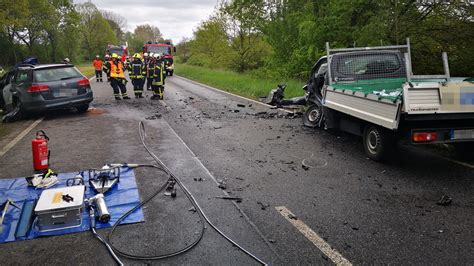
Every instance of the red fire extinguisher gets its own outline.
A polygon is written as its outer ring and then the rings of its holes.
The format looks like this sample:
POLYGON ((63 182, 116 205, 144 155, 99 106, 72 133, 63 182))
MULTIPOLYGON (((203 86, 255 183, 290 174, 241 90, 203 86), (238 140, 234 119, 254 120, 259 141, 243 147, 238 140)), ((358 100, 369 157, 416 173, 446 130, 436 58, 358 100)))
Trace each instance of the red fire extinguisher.
POLYGON ((32 141, 32 147, 33 163, 35 171, 41 171, 49 169, 49 156, 50 154, 48 148, 48 143, 49 139, 45 132, 42 130, 40 130, 36 132, 36 136, 32 141))

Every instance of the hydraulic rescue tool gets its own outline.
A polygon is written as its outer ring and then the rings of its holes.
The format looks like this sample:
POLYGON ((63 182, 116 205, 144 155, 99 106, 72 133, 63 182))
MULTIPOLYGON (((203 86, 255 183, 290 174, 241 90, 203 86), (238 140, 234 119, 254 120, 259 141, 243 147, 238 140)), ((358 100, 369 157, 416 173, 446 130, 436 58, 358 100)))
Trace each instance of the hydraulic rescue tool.
POLYGON ((110 219, 110 215, 105 201, 104 194, 115 186, 119 182, 120 176, 120 166, 105 165, 102 169, 90 169, 88 173, 89 175, 89 184, 98 194, 95 196, 86 200, 90 208, 95 207, 97 217, 100 222, 107 223, 110 219))

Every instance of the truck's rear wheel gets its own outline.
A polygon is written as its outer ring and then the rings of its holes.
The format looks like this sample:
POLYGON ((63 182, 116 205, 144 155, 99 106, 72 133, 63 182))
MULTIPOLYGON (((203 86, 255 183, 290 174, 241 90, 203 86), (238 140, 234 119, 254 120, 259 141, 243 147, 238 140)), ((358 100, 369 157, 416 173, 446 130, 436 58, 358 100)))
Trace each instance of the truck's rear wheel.
POLYGON ((390 154, 394 149, 394 140, 393 133, 381 127, 373 125, 366 125, 363 135, 363 139, 364 149, 366 153, 369 158, 375 161, 384 161, 390 154))
POLYGON ((323 117, 323 113, 322 110, 321 105, 317 104, 312 104, 306 111, 304 114, 303 119, 303 124, 308 127, 313 128, 315 128, 319 126, 323 117))

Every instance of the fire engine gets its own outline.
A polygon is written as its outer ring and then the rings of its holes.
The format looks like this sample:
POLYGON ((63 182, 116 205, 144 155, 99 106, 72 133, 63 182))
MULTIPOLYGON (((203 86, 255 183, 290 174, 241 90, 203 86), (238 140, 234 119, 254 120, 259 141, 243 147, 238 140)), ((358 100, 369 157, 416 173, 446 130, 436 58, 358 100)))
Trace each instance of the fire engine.
POLYGON ((162 55, 164 59, 166 68, 166 72, 168 76, 172 76, 174 72, 174 53, 176 53, 176 47, 175 47, 170 43, 172 42, 154 42, 148 41, 150 42, 145 43, 143 48, 143 52, 146 53, 158 53, 162 55))

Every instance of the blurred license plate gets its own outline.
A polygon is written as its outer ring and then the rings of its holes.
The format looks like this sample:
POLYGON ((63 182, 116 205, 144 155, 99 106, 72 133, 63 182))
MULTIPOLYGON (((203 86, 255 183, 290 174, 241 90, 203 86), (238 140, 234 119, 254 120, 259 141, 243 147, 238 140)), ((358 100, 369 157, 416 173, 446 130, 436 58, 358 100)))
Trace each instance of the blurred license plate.
POLYGON ((58 98, 59 97, 71 97, 76 96, 78 95, 78 91, 79 90, 75 89, 61 88, 63 89, 59 89, 59 91, 55 91, 54 93, 54 97, 58 98))
POLYGON ((474 139, 474 129, 472 130, 452 130, 451 133, 451 139, 453 140, 470 139, 474 139))

